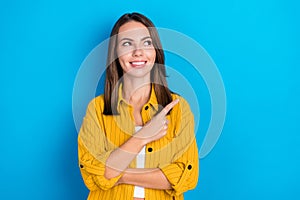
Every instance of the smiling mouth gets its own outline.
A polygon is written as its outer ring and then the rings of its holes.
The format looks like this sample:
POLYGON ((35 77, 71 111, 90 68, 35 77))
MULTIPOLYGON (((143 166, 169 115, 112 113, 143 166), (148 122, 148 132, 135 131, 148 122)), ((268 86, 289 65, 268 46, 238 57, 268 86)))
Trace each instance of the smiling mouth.
POLYGON ((146 61, 134 61, 132 62, 128 62, 134 67, 142 67, 148 62, 146 61))

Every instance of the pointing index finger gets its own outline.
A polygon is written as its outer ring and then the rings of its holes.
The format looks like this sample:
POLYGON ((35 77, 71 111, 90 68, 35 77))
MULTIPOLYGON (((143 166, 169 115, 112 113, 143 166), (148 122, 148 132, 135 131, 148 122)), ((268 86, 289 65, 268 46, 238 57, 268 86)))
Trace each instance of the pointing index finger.
POLYGON ((179 99, 176 99, 174 100, 166 106, 164 108, 162 111, 164 115, 168 115, 167 114, 179 101, 179 99))

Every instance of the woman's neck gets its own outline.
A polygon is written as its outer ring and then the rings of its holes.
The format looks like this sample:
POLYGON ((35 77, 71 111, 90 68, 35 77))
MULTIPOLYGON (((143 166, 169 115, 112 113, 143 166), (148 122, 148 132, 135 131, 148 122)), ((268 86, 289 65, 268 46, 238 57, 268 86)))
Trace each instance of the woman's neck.
POLYGON ((144 78, 133 78, 135 79, 124 77, 123 84, 123 96, 126 101, 130 104, 134 106, 144 105, 148 100, 150 96, 151 88, 150 80, 148 80, 144 78))

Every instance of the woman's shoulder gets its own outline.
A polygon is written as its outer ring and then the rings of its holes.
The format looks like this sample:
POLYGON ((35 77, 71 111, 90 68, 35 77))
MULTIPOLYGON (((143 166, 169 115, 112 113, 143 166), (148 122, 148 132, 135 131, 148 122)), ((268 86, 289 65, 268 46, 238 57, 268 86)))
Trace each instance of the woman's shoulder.
POLYGON ((189 120, 192 120, 193 118, 193 113, 191 108, 188 102, 185 98, 178 94, 174 93, 172 93, 172 98, 173 100, 178 99, 180 99, 179 100, 178 104, 174 106, 171 113, 171 117, 172 117, 178 120, 178 119, 182 119, 183 116, 188 117, 189 120))
POLYGON ((92 107, 96 109, 96 110, 101 109, 99 110, 103 110, 104 104, 104 94, 102 94, 100 95, 95 97, 89 102, 88 107, 90 108, 92 107))
POLYGON ((180 95, 176 93, 171 93, 172 99, 172 100, 179 99, 179 103, 184 104, 188 104, 187 100, 183 97, 180 95))
POLYGON ((101 103, 104 103, 104 94, 102 94, 97 96, 93 99, 95 102, 101 103))

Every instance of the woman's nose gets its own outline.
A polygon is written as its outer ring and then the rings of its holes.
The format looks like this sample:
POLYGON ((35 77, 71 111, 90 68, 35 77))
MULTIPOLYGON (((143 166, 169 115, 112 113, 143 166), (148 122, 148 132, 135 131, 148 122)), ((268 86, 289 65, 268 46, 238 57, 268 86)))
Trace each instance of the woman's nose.
POLYGON ((135 48, 133 51, 133 56, 136 57, 144 55, 143 54, 143 49, 141 48, 135 48))

